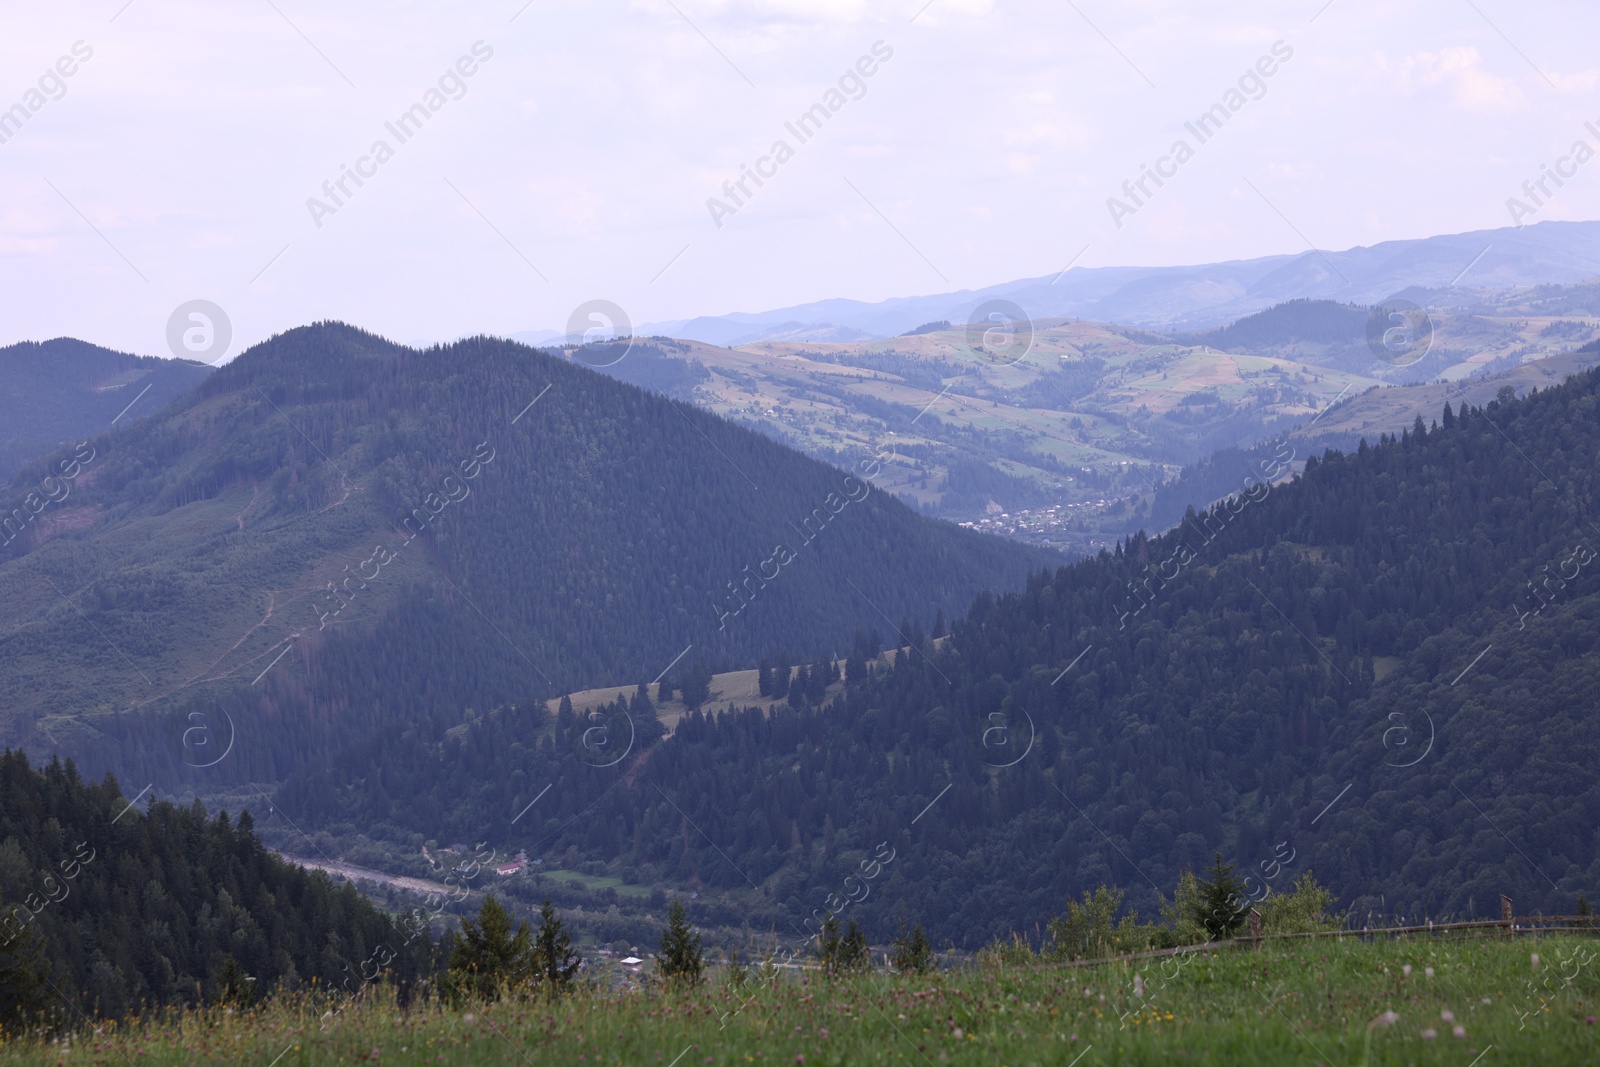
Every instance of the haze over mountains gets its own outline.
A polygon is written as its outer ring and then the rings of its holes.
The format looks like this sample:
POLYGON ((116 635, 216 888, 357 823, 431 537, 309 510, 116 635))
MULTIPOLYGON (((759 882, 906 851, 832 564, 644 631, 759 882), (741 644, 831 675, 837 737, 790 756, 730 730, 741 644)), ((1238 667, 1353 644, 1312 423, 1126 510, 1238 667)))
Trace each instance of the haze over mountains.
MULTIPOLYGON (((1596 874, 1595 741, 1582 709, 1600 684, 1581 649, 1600 638, 1600 593, 1590 581, 1600 363, 1600 286, 1427 290, 1435 344, 1414 364, 1386 363, 1366 344, 1364 308, 1298 297, 1209 330, 1170 331, 1072 318, 1040 319, 1028 354, 1015 361, 943 323, 877 342, 757 341, 735 349, 660 337, 547 352, 487 337, 416 350, 336 322, 295 329, 252 348, 220 369, 136 360, 65 341, 10 352, 61 396, 93 395, 101 366, 161 381, 171 400, 21 463, 6 489, 0 571, 0 739, 132 780, 248 809, 273 847, 395 876, 427 877, 444 845, 472 838, 542 868, 503 889, 514 902, 551 894, 598 940, 654 937, 663 889, 695 892, 697 921, 729 934, 799 922, 837 868, 866 862, 879 842, 903 842, 883 894, 855 914, 880 939, 908 912, 942 943, 972 950, 1102 882, 1121 885, 1148 915, 1181 875, 1217 853, 1253 858, 1289 845, 1349 906, 1427 915, 1484 912, 1507 890, 1529 906, 1561 911, 1596 874), (1071 565, 1027 539, 1087 555, 1071 565), (1523 835, 1515 846, 1483 829, 1509 825, 1523 835)), ((85 404, 40 406, 33 439, 63 441, 80 432, 85 404)), ((158 965, 126 953, 123 989, 174 989, 158 965)), ((271 971, 332 966, 299 947, 271 971)))
MULTIPOLYGON (((1311 251, 1239 261, 1179 267, 1073 267, 1062 273, 951 293, 895 298, 872 304, 836 298, 765 311, 640 324, 637 334, 659 334, 726 346, 765 340, 856 341, 896 336, 923 323, 945 319, 961 324, 977 306, 991 299, 1013 300, 1035 319, 1076 317, 1172 330, 1196 330, 1214 327, 1293 298, 1319 298, 1359 304, 1372 304, 1412 287, 1442 290, 1461 285, 1487 289, 1577 282, 1600 274, 1600 222, 1550 222, 1390 242, 1338 251, 1311 251)), ((515 336, 541 344, 560 335, 547 331, 515 336)))
POLYGON ((1590 365, 1580 350, 1600 333, 1600 288, 1588 283, 1514 290, 1410 291, 1426 302, 1431 332, 1428 345, 1403 361, 1382 360, 1371 347, 1369 309, 1325 300, 1294 299, 1205 333, 1171 333, 1075 319, 1035 321, 1026 355, 1013 360, 972 339, 962 326, 933 322, 897 338, 843 343, 761 341, 730 349, 690 341, 636 340, 621 359, 616 348, 572 356, 611 375, 688 400, 830 462, 847 466, 861 456, 886 453, 884 485, 932 514, 1073 552, 1093 551, 1143 527, 1171 525, 1186 503, 1205 504, 1220 494, 1184 496, 1176 512, 1155 504, 1192 491, 1164 484, 1215 451, 1247 448, 1317 419, 1319 447, 1352 448, 1365 435, 1401 431, 1418 413, 1432 416, 1443 403, 1430 381, 1459 382, 1480 403, 1508 383, 1519 389, 1550 374, 1522 369, 1559 356, 1562 376, 1590 365), (1325 410, 1378 389, 1382 399, 1361 401, 1359 418, 1325 410))

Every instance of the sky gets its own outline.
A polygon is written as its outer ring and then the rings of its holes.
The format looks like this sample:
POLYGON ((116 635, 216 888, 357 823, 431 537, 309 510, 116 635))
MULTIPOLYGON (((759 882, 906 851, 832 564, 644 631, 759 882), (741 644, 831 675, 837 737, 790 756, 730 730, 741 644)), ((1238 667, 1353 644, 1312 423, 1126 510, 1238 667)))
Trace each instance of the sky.
POLYGON ((1572 155, 1578 140, 1600 152, 1600 67, 1592 55, 1600 13, 1593 5, 1501 0, 1209 2, 1205 0, 620 0, 313 4, 305 0, 66 0, 27 5, 5 0, 0 46, 0 344, 68 335, 139 354, 169 355, 173 313, 197 299, 219 307, 232 328, 226 358, 272 334, 317 320, 345 320, 405 343, 564 328, 576 308, 598 298, 616 303, 635 324, 771 308, 838 296, 864 300, 969 289, 1076 267, 1202 263, 1556 219, 1600 219, 1600 163, 1572 155), (1534 205, 1522 188, 1564 159, 1565 183, 1534 205), (1229 118, 1202 141, 1189 127, 1219 103, 1229 118), (1534 212, 1512 219, 1512 196, 1534 212))

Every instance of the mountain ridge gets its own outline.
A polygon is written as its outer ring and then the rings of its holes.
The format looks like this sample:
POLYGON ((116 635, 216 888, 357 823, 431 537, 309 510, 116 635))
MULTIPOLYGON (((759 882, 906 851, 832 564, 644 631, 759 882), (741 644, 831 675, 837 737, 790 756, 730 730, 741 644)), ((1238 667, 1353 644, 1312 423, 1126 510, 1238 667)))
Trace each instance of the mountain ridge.
MULTIPOLYGON (((68 519, 47 538, 31 533, 7 546, 0 569, 5 635, 0 642, 0 688, 11 694, 6 732, 35 748, 92 744, 100 727, 121 713, 212 707, 235 689, 289 706, 387 703, 420 715, 436 690, 486 706, 599 682, 648 680, 683 658, 682 668, 752 659, 773 647, 841 644, 866 620, 956 614, 980 588, 1016 585, 1051 555, 924 518, 871 486, 872 464, 845 473, 711 415, 512 342, 483 338, 417 351, 337 323, 282 333, 223 367, 157 417, 92 439, 98 454, 52 519, 68 519), (26 679, 51 672, 69 647, 78 665, 47 688, 26 679)), ((175 775, 202 759, 174 742, 156 762, 175 775)))
POLYGON ((1369 305, 1411 287, 1448 289, 1462 283, 1483 288, 1576 282, 1600 274, 1600 222, 1543 222, 1519 228, 1507 227, 1384 242, 1337 251, 1314 250, 1214 263, 1165 267, 1072 267, 1064 272, 940 294, 888 298, 874 303, 832 298, 756 312, 739 312, 642 324, 636 332, 666 334, 718 345, 749 342, 764 330, 792 332, 797 325, 859 330, 881 340, 939 318, 963 323, 980 303, 997 298, 1017 302, 1032 318, 1077 317, 1156 328, 1196 331, 1215 327, 1289 299, 1307 296, 1369 305))

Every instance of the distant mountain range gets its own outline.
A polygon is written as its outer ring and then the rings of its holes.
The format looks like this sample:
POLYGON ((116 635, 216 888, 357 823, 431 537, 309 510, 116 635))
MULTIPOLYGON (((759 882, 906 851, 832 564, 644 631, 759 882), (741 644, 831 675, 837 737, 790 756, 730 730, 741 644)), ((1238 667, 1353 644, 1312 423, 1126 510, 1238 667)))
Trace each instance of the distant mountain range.
MULTIPOLYGON (((1368 305, 1413 287, 1442 290, 1458 286, 1491 289, 1576 282, 1600 275, 1600 222, 1546 222, 1531 225, 1387 242, 1339 251, 1312 251, 1203 265, 1168 267, 1075 267, 1060 274, 1007 282, 976 290, 892 299, 875 303, 831 299, 755 313, 743 312, 640 324, 637 335, 660 335, 726 346, 765 340, 847 341, 896 336, 927 322, 945 319, 960 325, 981 303, 993 299, 1013 300, 1035 319, 1076 317, 1172 330, 1206 330, 1295 298, 1318 298, 1368 305)), ((545 331, 516 336, 533 344, 560 339, 559 333, 545 331)))
POLYGON ((1096 551, 1141 528, 1159 530, 1179 521, 1186 505, 1206 503, 1239 486, 1228 459, 1319 417, 1330 405, 1364 398, 1354 414, 1326 413, 1298 457, 1406 429, 1418 414, 1435 415, 1457 387, 1424 383, 1463 383, 1474 403, 1486 403, 1507 383, 1519 392, 1594 365, 1595 355, 1574 351, 1600 335, 1600 286, 1588 284, 1503 290, 1409 290, 1430 308, 1431 345, 1411 363, 1381 360, 1368 344, 1369 309, 1329 300, 1296 298, 1206 332, 1182 333, 1072 319, 1038 319, 1023 359, 1002 358, 949 321, 934 322, 893 338, 848 343, 774 339, 726 348, 692 340, 636 339, 621 359, 595 359, 583 349, 567 349, 573 360, 603 364, 603 372, 713 411, 841 467, 880 452, 888 455, 879 484, 934 515, 974 524, 981 529, 1076 553, 1096 551), (1216 452, 1221 464, 1167 481, 1216 452))

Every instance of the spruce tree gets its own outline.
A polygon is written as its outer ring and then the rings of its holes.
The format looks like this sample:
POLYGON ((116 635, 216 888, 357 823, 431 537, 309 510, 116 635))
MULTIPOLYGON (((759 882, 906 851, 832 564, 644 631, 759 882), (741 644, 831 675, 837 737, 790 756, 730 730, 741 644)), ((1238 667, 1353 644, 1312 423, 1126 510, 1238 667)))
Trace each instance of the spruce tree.
POLYGON ((680 900, 674 899, 669 910, 668 925, 662 936, 660 951, 657 956, 657 967, 663 978, 671 984, 695 986, 703 980, 704 965, 701 936, 694 932, 687 919, 687 911, 680 900))
POLYGON ((14 1032, 45 1017, 54 1004, 49 988, 50 967, 46 959, 44 942, 36 927, 31 924, 21 925, 19 918, 20 907, 13 906, 0 924, 0 988, 0 1032, 14 1032))
POLYGON ((547 897, 541 907, 540 925, 534 945, 533 956, 537 978, 550 999, 572 988, 575 976, 583 958, 573 950, 570 936, 554 910, 551 899, 547 897))
POLYGON ((806 706, 807 700, 807 694, 811 684, 811 672, 807 666, 803 665, 796 670, 788 689, 788 701, 790 706, 798 709, 806 706))
POLYGON ((664 734, 665 728, 657 714, 655 703, 650 698, 646 684, 640 682, 628 709, 636 739, 641 746, 652 744, 664 734))
POLYGON ((222 969, 216 980, 216 1003, 233 1007, 243 1007, 248 1004, 251 998, 251 984, 244 970, 233 955, 229 954, 225 956, 222 969))
POLYGON ((1243 883, 1233 876, 1233 867, 1223 861, 1221 853, 1217 852, 1209 873, 1212 879, 1199 881, 1200 894, 1191 917, 1205 928, 1210 938, 1216 940, 1231 936, 1245 924, 1249 908, 1244 904, 1243 883))
POLYGON ((843 934, 835 916, 830 912, 824 922, 818 938, 818 948, 819 962, 824 973, 831 978, 842 977, 867 968, 869 962, 869 951, 864 933, 852 918, 843 934))
POLYGON ((491 894, 485 900, 476 919, 463 919, 460 933, 451 949, 448 986, 457 998, 468 995, 491 1001, 498 999, 504 988, 515 988, 539 979, 540 968, 526 923, 519 923, 513 932, 510 914, 491 894))
POLYGON ((893 943, 890 960, 893 969, 902 974, 924 974, 935 970, 936 962, 930 944, 919 923, 908 934, 902 922, 900 933, 893 943))
POLYGON ((807 700, 814 705, 820 705, 826 698, 826 689, 833 679, 834 668, 831 660, 824 654, 811 668, 807 679, 806 694, 807 700))

